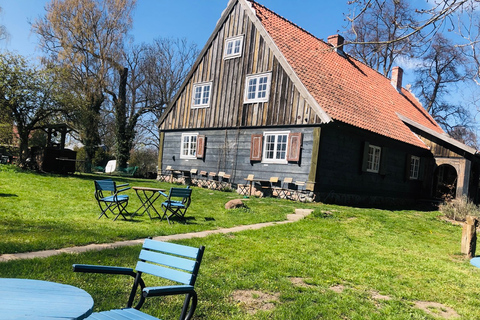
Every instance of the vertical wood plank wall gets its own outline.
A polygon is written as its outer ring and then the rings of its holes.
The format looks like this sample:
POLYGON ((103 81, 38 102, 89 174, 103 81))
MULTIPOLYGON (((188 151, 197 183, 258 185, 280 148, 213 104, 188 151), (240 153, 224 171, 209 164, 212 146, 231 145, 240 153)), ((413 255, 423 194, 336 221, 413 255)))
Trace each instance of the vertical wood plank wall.
POLYGON ((237 4, 222 26, 203 56, 170 112, 161 126, 159 130, 173 130, 184 129, 256 127, 294 125, 318 124, 322 122, 297 89, 283 69, 275 56, 240 5, 237 4), (243 103, 246 75, 271 72, 270 98, 268 102, 258 103, 243 103), (211 98, 209 107, 203 108, 192 108, 192 102, 193 84, 202 82, 212 82, 211 98), (240 35, 244 35, 243 51, 240 57, 228 59, 223 59, 225 39, 240 35))

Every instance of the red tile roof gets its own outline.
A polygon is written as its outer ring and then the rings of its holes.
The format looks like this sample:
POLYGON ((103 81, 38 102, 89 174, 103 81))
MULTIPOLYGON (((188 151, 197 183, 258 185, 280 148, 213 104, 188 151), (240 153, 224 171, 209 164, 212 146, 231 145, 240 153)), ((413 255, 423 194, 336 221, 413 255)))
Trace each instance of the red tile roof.
POLYGON ((421 141, 398 117, 398 113, 438 133, 444 133, 441 128, 426 111, 414 96, 407 90, 402 88, 402 95, 392 86, 389 79, 347 54, 341 55, 334 51, 332 46, 317 38, 308 32, 256 2, 249 0, 258 18, 277 46, 304 85, 318 103, 330 116, 333 120, 339 121, 382 135, 423 148, 427 147, 421 141))

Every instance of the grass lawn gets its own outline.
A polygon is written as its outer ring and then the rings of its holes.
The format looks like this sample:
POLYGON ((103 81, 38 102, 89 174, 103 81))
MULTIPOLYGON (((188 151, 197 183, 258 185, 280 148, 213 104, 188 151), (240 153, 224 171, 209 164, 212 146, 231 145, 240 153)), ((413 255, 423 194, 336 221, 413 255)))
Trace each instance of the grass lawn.
MULTIPOLYGON (((178 223, 168 224, 166 220, 150 219, 147 215, 135 217, 134 221, 126 221, 120 217, 115 221, 103 217, 99 220, 100 210, 94 196, 94 180, 108 178, 104 175, 78 175, 66 176, 20 172, 9 166, 0 165, 0 254, 55 249, 77 245, 107 242, 198 231, 271 221, 285 220, 287 214, 292 213, 294 208, 309 206, 290 201, 266 198, 251 198, 245 201, 250 209, 225 210, 224 205, 229 200, 243 197, 234 192, 220 192, 194 187, 191 205, 187 212, 188 224, 178 223)), ((128 183, 133 186, 159 187, 167 190, 174 185, 151 180, 116 177, 111 178, 120 183, 128 183)), ((141 204, 133 189, 125 193, 131 197, 127 210, 133 213, 141 204)))
MULTIPOLYGON (((7 171, 0 173, 1 248, 10 251, 20 251, 35 247, 60 247, 68 244, 106 241, 197 230, 283 219, 297 207, 314 208, 313 214, 298 222, 249 231, 178 241, 182 244, 194 246, 205 245, 206 249, 197 284, 199 303, 194 319, 480 319, 480 269, 473 267, 460 253, 461 228, 438 218, 439 212, 377 210, 318 204, 303 204, 275 199, 248 199, 249 210, 224 211, 223 204, 236 194, 194 189, 194 206, 187 214, 196 218, 186 225, 152 221, 145 217, 133 222, 97 220, 98 212, 93 197, 93 176, 56 177, 7 171), (28 200, 30 194, 38 190, 37 199, 41 195, 40 188, 45 195, 43 205, 39 199, 28 200), (15 180, 30 181, 25 187, 15 180), (61 197, 52 190, 60 190, 61 197)), ((47 258, 0 263, 0 276, 41 279, 71 284, 85 289, 94 297, 96 311, 122 307, 127 300, 129 279, 119 276, 80 274, 71 272, 73 262, 134 267, 140 246, 72 255, 65 254, 47 258)), ((182 301, 176 297, 148 300, 143 311, 165 319, 177 319, 182 301)), ((134 185, 164 186, 158 182, 122 178, 134 185)))

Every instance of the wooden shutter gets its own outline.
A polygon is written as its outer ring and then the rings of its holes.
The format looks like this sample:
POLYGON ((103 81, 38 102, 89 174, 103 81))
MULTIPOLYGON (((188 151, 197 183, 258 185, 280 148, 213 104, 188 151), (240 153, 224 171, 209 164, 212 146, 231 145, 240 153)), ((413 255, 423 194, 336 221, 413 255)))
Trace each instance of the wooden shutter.
POLYGON ((287 156, 287 161, 293 162, 297 162, 300 161, 300 157, 302 142, 302 133, 290 133, 288 137, 287 156))
POLYGON ((422 157, 420 157, 419 162, 419 169, 418 180, 423 181, 425 178, 426 165, 427 159, 422 157))
POLYGON ((379 174, 384 175, 388 174, 387 173, 387 164, 388 148, 384 147, 382 147, 381 150, 380 161, 379 174))
POLYGON ((365 142, 364 145, 362 161, 362 172, 366 172, 367 170, 368 163, 369 147, 370 146, 369 142, 365 142))
POLYGON ((199 159, 203 159, 205 155, 205 135, 198 135, 197 138, 196 157, 199 159))
POLYGON ((262 151, 263 135, 261 134, 252 134, 251 139, 251 140, 250 161, 261 161, 262 159, 262 151))

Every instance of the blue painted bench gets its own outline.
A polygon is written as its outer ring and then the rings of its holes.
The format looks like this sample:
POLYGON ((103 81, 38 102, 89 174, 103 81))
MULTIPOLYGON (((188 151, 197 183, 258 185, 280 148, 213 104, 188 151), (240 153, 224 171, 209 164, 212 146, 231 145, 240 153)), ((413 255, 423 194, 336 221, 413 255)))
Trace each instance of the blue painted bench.
POLYGON ((97 273, 120 275, 128 275, 134 278, 133 284, 127 304, 126 308, 106 311, 94 313, 86 319, 91 320, 116 319, 121 320, 135 319, 156 320, 158 319, 141 311, 140 310, 146 298, 173 295, 185 295, 185 299, 183 305, 181 313, 180 320, 190 320, 196 308, 198 299, 194 287, 197 278, 205 247, 201 246, 197 248, 165 242, 157 241, 150 239, 146 239, 141 250, 135 270, 131 268, 104 266, 74 264, 72 269, 76 272, 97 273), (142 277, 143 273, 152 275, 175 282, 176 285, 147 287, 142 277), (134 301, 138 297, 138 303, 133 307, 134 301), (137 292, 140 286, 141 293, 139 298, 137 292))

